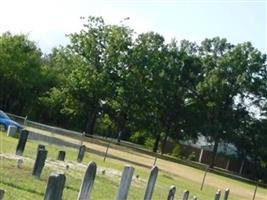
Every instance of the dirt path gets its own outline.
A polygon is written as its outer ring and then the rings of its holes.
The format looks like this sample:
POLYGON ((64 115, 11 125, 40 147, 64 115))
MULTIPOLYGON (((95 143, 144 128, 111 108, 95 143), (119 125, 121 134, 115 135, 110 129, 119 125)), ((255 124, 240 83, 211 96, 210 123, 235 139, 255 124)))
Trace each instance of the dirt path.
MULTIPOLYGON (((182 178, 191 180, 200 184, 201 184, 203 177, 203 171, 190 167, 161 159, 157 159, 157 165, 160 170, 182 178)), ((252 199, 254 191, 254 187, 248 187, 251 189, 244 188, 241 183, 232 181, 230 182, 228 178, 223 177, 213 174, 208 174, 206 178, 206 184, 216 188, 230 188, 232 193, 236 194, 244 199, 252 199)), ((148 165, 152 166, 154 162, 154 157, 135 152, 134 153, 121 151, 111 147, 109 150, 109 155, 119 157, 126 158, 130 161, 135 161, 133 162, 138 163, 141 165, 148 165)), ((105 153, 106 147, 86 142, 84 144, 88 147, 105 153)), ((256 200, 267 200, 267 191, 266 189, 265 194, 258 192, 256 200)))
MULTIPOLYGON (((240 183, 239 181, 233 181, 228 178, 217 175, 210 173, 208 173, 205 184, 217 188, 230 188, 231 192, 241 197, 245 200, 251 200, 254 192, 254 186, 250 186, 247 184, 240 183)), ((197 183, 201 184, 204 172, 200 170, 188 166, 157 158, 157 165, 161 171, 168 173, 175 176, 185 178, 183 179, 188 179, 197 183)), ((122 150, 118 150, 116 146, 112 144, 109 149, 108 154, 110 157, 121 160, 127 162, 133 163, 142 166, 151 167, 154 162, 154 157, 134 151, 130 149, 126 149, 126 151, 122 150)), ((83 142, 83 144, 87 146, 90 150, 99 152, 102 154, 104 154, 106 150, 106 146, 89 142, 83 142)), ((267 200, 267 189, 262 189, 257 192, 256 200, 267 200)), ((54 135, 52 136, 78 145, 81 141, 60 135, 54 135)), ((42 131, 41 134, 50 135, 52 134, 48 132, 42 131)), ((36 131, 35 129, 31 131, 36 131)), ((122 149, 125 147, 121 147, 122 149)))

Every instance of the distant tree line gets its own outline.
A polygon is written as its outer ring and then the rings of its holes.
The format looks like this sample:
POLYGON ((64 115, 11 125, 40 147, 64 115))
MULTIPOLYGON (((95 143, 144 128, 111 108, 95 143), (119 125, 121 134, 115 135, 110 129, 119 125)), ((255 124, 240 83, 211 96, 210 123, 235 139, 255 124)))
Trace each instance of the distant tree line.
POLYGON ((203 40, 200 45, 186 40, 165 42, 164 37, 157 33, 151 32, 136 34, 130 27, 123 25, 107 25, 101 17, 90 17, 85 21, 83 29, 79 32, 66 35, 70 40, 69 45, 54 48, 51 54, 45 56, 34 42, 29 40, 27 36, 22 34, 14 35, 8 32, 0 35, 0 109, 21 115, 28 115, 32 119, 46 123, 76 130, 84 131, 88 134, 116 134, 120 132, 122 139, 130 140, 143 144, 150 141, 154 144, 153 150, 157 151, 160 138, 162 142, 161 150, 164 154, 164 147, 168 138, 178 141, 191 139, 195 139, 201 134, 214 144, 212 168, 219 142, 228 142, 233 144, 237 147, 240 157, 249 158, 264 167, 267 163, 267 127, 266 112, 267 82, 266 55, 254 48, 250 42, 233 45, 226 40, 218 37, 203 40))

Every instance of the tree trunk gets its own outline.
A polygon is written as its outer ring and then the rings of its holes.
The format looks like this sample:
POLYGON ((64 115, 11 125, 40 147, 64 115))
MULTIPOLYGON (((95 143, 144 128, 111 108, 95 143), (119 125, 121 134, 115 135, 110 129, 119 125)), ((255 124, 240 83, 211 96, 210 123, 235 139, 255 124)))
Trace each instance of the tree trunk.
POLYGON ((127 118, 127 114, 123 112, 122 112, 120 116, 119 115, 118 132, 117 141, 119 144, 121 139, 126 139, 121 136, 124 136, 125 137, 126 126, 127 118))
POLYGON ((211 163, 210 163, 209 167, 212 168, 214 167, 215 160, 218 148, 219 141, 220 140, 216 139, 215 139, 214 143, 215 141, 212 153, 211 163))
POLYGON ((88 113, 88 117, 86 125, 85 132, 87 134, 93 135, 94 133, 95 125, 97 117, 97 112, 95 111, 90 112, 88 113))
POLYGON ((170 121, 168 117, 167 119, 167 123, 165 123, 166 125, 166 130, 165 134, 161 147, 161 154, 164 154, 165 152, 166 143, 170 132, 172 126, 171 125, 169 122, 170 121))
POLYGON ((161 147, 161 154, 164 154, 165 152, 165 148, 167 140, 169 133, 169 132, 168 130, 164 137, 161 147))
POLYGON ((156 153, 158 149, 160 138, 160 134, 158 134, 155 141, 153 149, 153 152, 156 153))

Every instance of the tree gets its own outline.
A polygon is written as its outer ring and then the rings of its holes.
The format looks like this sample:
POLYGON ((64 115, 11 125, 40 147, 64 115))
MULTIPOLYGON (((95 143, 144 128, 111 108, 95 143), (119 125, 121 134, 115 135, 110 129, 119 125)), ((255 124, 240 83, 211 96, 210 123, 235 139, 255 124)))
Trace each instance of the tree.
POLYGON ((42 68, 42 54, 34 42, 29 40, 26 35, 21 34, 19 35, 12 35, 9 31, 0 36, 0 83, 1 87, 0 94, 0 108, 6 111, 21 114, 25 114, 31 111, 36 102, 37 99, 40 94, 47 89, 45 73, 42 68))
MULTIPOLYGON (((150 132, 151 137, 156 139, 153 151, 157 151, 161 132, 165 133, 163 138, 162 149, 163 154, 166 141, 169 136, 176 138, 179 132, 180 138, 184 136, 181 131, 185 125, 185 101, 187 90, 183 83, 188 79, 189 74, 191 73, 190 68, 193 69, 195 67, 194 58, 187 56, 184 52, 180 52, 175 41, 168 45, 164 44, 164 39, 161 35, 151 32, 147 32, 139 35, 135 41, 130 55, 131 59, 125 80, 125 84, 121 86, 122 92, 120 98, 122 98, 124 103, 124 113, 127 113, 128 119, 134 128, 132 131, 137 131, 150 132), (186 66, 188 69, 184 70, 186 66)), ((191 132, 187 132, 189 136, 191 132)))
POLYGON ((196 104, 203 120, 201 125, 199 127, 200 132, 207 137, 210 141, 214 142, 213 155, 210 167, 214 167, 214 162, 219 142, 223 140, 227 141, 231 136, 235 130, 242 126, 242 117, 239 117, 239 113, 243 110, 246 110, 245 105, 241 103, 245 98, 249 98, 249 96, 257 96, 258 92, 257 88, 261 85, 262 76, 261 73, 265 70, 264 63, 266 58, 249 43, 240 44, 235 46, 227 42, 226 39, 217 38, 207 39, 203 41, 199 49, 199 53, 202 63, 201 73, 198 77, 199 81, 192 90, 196 97, 190 100, 196 104), (236 101, 237 97, 240 97, 240 103, 236 101))
MULTIPOLYGON (((126 67, 125 62, 131 43, 131 31, 128 27, 122 26, 117 26, 105 25, 104 20, 101 18, 89 17, 87 22, 84 24, 84 28, 79 33, 75 33, 68 35, 70 39, 70 43, 64 50, 59 52, 54 60, 56 65, 60 65, 64 66, 66 74, 63 78, 62 84, 60 84, 56 91, 61 91, 56 93, 61 95, 64 100, 62 112, 80 119, 80 122, 85 123, 85 133, 94 134, 96 119, 101 115, 103 115, 105 105, 107 101, 111 101, 118 92, 117 87, 117 82, 119 82, 122 74, 126 67)), ((53 89, 50 94, 50 97, 55 90, 53 89)))

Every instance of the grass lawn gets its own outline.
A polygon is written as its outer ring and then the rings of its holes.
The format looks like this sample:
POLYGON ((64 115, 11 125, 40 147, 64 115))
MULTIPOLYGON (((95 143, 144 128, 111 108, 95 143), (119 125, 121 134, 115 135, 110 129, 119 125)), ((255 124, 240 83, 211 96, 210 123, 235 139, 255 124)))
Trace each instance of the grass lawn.
MULTIPOLYGON (((7 137, 5 133, 0 133, 0 188, 6 190, 4 200, 23 199, 43 199, 48 177, 51 172, 63 172, 66 176, 66 182, 63 195, 63 199, 67 199, 72 200, 77 198, 80 186, 87 164, 91 161, 96 162, 98 169, 92 194, 92 199, 114 199, 116 195, 120 179, 121 173, 126 162, 115 159, 108 158, 104 164, 103 160, 103 156, 87 152, 84 159, 83 164, 78 164, 76 161, 78 151, 77 149, 43 143, 48 151, 48 158, 40 180, 35 179, 31 175, 32 170, 36 154, 37 146, 40 142, 28 140, 23 156, 23 169, 16 168, 16 162, 20 157, 15 155, 15 151, 18 139, 7 137), (66 155, 65 162, 55 160, 59 150, 66 150, 66 155), (67 164, 70 169, 65 169, 67 164), (104 169, 106 173, 102 173, 104 169)), ((202 200, 214 199, 214 194, 217 188, 207 184, 201 192, 199 182, 176 175, 171 171, 167 173, 160 170, 153 196, 155 200, 167 199, 168 191, 171 185, 176 185, 176 199, 180 199, 183 191, 188 188, 190 192, 190 200, 195 195, 202 200)), ((136 165, 132 165, 135 169, 134 175, 128 197, 128 199, 143 199, 147 180, 149 175, 149 169, 136 165)), ((222 180, 236 184, 244 188, 244 192, 253 190, 254 186, 234 180, 216 175, 211 175, 210 177, 219 181, 222 180)), ((258 200, 267 200, 267 189, 258 188, 258 200)), ((230 200, 245 200, 244 196, 230 192, 230 200)), ((203 173, 199 170, 196 170, 197 173, 203 173)), ((248 196, 247 199, 252 199, 252 196, 248 196)))

